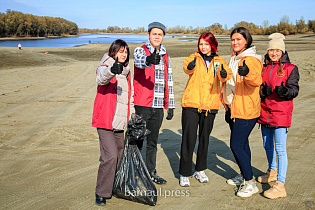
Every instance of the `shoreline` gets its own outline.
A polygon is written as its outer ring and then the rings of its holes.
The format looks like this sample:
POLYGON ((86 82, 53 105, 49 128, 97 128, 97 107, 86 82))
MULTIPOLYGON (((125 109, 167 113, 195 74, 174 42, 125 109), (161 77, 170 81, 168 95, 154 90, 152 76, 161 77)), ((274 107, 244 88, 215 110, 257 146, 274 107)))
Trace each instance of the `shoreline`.
MULTIPOLYGON (((97 35, 97 33, 94 34, 88 33, 83 33, 85 34, 71 35, 54 36, 38 37, 0 37, 0 41, 7 41, 26 40, 37 40, 52 39, 61 38, 72 37, 76 37, 88 35, 97 35)), ((192 34, 168 34, 165 36, 172 36, 169 38, 184 38, 182 39, 188 38, 192 38, 192 39, 200 37, 198 36, 200 35, 192 34)), ((98 33, 100 35, 145 35, 148 33, 137 33, 139 34, 131 33, 98 33)), ((219 36, 218 34, 217 36, 219 36)))
MULTIPOLYGON (((0 37, 0 41, 7 41, 26 40, 34 40, 53 39, 71 37, 76 37, 88 35, 98 35, 96 34, 103 35, 147 35, 147 31, 146 33, 86 33, 75 35, 66 35, 56 36, 36 37, 0 37)), ((188 39, 193 39, 188 42, 194 41, 199 39, 200 34, 166 34, 166 36, 172 36, 169 38, 188 39)), ((287 38, 295 37, 310 38, 315 37, 315 33, 309 34, 311 33, 306 33, 304 34, 303 34, 286 35, 287 38)), ((221 37, 229 37, 229 35, 221 34, 214 34, 217 39, 221 37)), ((252 35, 252 37, 268 37, 268 35, 252 35)))
POLYGON ((61 36, 54 36, 38 37, 0 37, 0 41, 8 41, 25 40, 35 40, 52 39, 58 38, 73 37, 77 37, 81 35, 63 35, 61 36))

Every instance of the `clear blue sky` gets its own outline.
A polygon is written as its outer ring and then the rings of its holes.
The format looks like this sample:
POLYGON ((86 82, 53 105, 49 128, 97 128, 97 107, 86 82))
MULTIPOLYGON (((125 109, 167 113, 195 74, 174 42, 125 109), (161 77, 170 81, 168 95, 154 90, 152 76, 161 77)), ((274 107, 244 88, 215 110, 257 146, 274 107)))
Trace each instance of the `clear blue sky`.
POLYGON ((264 0, 260 1, 254 0, 241 0, 237 1, 233 0, 159 0, 155 1, 149 0, 117 0, 119 1, 111 0, 0 0, 0 12, 5 13, 7 9, 40 16, 60 17, 73 22, 77 23, 79 28, 100 29, 105 29, 109 26, 129 27, 133 29, 140 27, 147 29, 148 22, 158 21, 169 27, 179 26, 206 27, 219 22, 223 27, 227 26, 229 28, 233 27, 235 23, 242 21, 251 22, 259 26, 263 23, 264 20, 268 20, 269 25, 275 25, 279 23, 282 17, 287 16, 292 24, 303 17, 307 24, 307 20, 315 20, 315 0, 264 0))

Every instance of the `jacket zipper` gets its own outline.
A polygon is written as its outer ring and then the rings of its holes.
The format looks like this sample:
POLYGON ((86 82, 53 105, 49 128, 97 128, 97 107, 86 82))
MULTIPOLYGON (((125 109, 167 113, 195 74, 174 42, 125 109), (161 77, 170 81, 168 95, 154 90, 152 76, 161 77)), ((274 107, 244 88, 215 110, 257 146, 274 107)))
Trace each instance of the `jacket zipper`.
MULTIPOLYGON (((210 71, 209 70, 204 59, 201 57, 201 58, 203 61, 203 63, 206 69, 207 70, 206 75, 209 76, 208 74, 212 74, 208 72, 210 71)), ((212 61, 214 66, 214 57, 209 64, 209 69, 211 66, 212 61)), ((212 85, 210 91, 210 93, 212 89, 212 85)), ((206 117, 207 115, 207 109, 206 111, 206 117)), ((203 99, 202 101, 204 101, 203 99)))
MULTIPOLYGON (((269 96, 266 97, 267 99, 266 98, 267 102, 267 107, 268 113, 267 124, 269 124, 270 115, 269 102, 269 96)), ((268 81, 270 86, 271 74, 274 67, 274 63, 270 71, 268 81)))
MULTIPOLYGON (((233 98, 230 109, 231 114, 231 118, 232 116, 232 104, 233 106, 233 111, 234 109, 234 105, 235 99, 234 101, 235 94, 237 91, 237 86, 238 88, 237 81, 238 81, 237 79, 238 77, 236 72, 235 85, 235 87, 233 95, 234 95, 233 98)), ((237 69, 239 66, 239 64, 242 60, 242 58, 241 58, 237 65, 238 66, 237 69)), ((235 118, 233 115, 233 118, 230 119, 233 119, 234 124, 235 122, 235 118)), ((234 66, 235 60, 234 58, 233 62, 233 66, 234 66)), ((245 59, 244 57, 243 61, 245 59)), ((233 74, 233 71, 232 72, 233 74)), ((234 111, 233 112, 234 114, 234 111)))

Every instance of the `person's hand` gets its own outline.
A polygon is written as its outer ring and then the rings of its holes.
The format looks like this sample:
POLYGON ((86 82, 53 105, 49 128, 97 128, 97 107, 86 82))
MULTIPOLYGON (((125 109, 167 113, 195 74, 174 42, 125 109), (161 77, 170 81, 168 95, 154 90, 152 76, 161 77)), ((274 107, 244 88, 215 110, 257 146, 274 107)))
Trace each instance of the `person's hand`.
POLYGON ((266 82, 262 85, 261 90, 262 95, 266 97, 270 95, 271 95, 272 91, 272 87, 268 85, 266 81, 264 81, 266 82))
POLYGON ((284 82, 282 80, 281 85, 282 86, 277 86, 275 87, 275 91, 279 97, 284 97, 287 92, 288 92, 288 88, 283 85, 284 82))
POLYGON ((188 70, 193 70, 195 66, 196 61, 196 57, 195 56, 194 60, 189 63, 187 67, 188 70))
POLYGON ((225 119, 226 123, 230 124, 231 123, 234 121, 231 119, 231 115, 230 111, 226 111, 225 114, 225 119))
POLYGON ((174 109, 173 108, 169 108, 167 111, 167 115, 166 119, 169 120, 171 120, 173 117, 174 113, 174 109))
POLYGON ((238 74, 241 76, 245 76, 249 73, 249 69, 247 65, 245 63, 245 59, 243 62, 243 66, 239 66, 238 69, 238 74))
POLYGON ((224 68, 222 63, 221 66, 220 76, 223 78, 226 78, 227 76, 227 72, 224 68))
POLYGON ((160 61, 160 59, 161 59, 159 54, 155 52, 158 50, 155 48, 154 52, 149 56, 146 57, 146 62, 149 64, 158 65, 160 61))
POLYGON ((111 68, 111 72, 114 74, 121 74, 123 70, 123 65, 118 62, 118 56, 115 61, 115 62, 111 68))

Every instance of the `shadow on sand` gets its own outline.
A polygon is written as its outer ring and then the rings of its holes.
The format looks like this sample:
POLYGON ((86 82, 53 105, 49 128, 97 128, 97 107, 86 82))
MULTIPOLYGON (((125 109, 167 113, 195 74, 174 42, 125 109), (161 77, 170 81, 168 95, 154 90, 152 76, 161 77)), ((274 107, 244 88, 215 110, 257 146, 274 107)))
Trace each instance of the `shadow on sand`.
MULTIPOLYGON (((222 162, 222 158, 228 161, 234 162, 236 165, 236 162, 232 153, 229 146, 225 142, 218 139, 214 137, 210 136, 209 140, 208 159, 207 166, 208 164, 208 169, 221 176, 227 179, 236 176, 239 171, 235 171, 231 166, 226 163, 226 161, 222 162)), ((180 151, 182 138, 181 136, 182 130, 178 130, 179 134, 172 131, 168 129, 163 129, 159 136, 159 143, 164 152, 167 157, 173 172, 175 178, 179 178, 180 151)), ((254 177, 261 175, 264 172, 252 166, 254 177)), ((198 142, 198 138, 194 151, 197 155, 198 142)), ((193 170, 195 167, 193 164, 193 170)))

